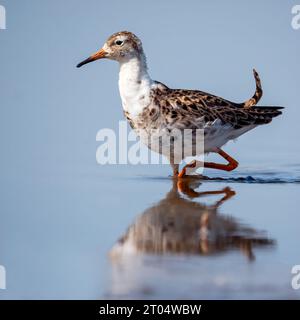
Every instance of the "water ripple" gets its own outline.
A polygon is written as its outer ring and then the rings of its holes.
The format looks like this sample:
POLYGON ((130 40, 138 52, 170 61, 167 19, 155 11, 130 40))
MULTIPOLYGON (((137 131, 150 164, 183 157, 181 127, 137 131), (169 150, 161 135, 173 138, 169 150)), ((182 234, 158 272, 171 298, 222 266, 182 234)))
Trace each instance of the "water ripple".
MULTIPOLYGON (((217 181, 229 182, 242 183, 271 184, 275 184, 296 183, 296 184, 300 183, 300 178, 298 177, 270 177, 271 174, 269 172, 268 176, 254 176, 254 175, 227 177, 213 177, 201 176, 201 180, 219 182, 217 181)), ((276 175, 275 172, 274 175, 276 175)))

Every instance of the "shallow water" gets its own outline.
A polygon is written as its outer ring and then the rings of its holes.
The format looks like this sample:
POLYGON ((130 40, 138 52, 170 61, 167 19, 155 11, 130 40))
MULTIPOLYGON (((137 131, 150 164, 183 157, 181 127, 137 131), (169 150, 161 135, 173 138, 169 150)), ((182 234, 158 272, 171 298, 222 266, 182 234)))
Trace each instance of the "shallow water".
POLYGON ((291 288, 291 268, 300 263, 298 246, 300 239, 299 226, 300 218, 298 206, 299 188, 299 166, 294 165, 270 170, 246 169, 227 174, 209 171, 209 180, 192 178, 180 183, 162 175, 158 177, 155 173, 139 174, 142 170, 130 166, 124 175, 124 168, 91 168, 90 172, 71 169, 44 175, 40 174, 30 178, 23 177, 4 179, 2 186, 3 199, 0 226, 1 248, 0 264, 5 267, 7 290, 0 290, 0 299, 18 298, 34 299, 87 298, 94 299, 111 298, 189 298, 194 299, 209 298, 300 298, 300 291, 291 288))
POLYGON ((125 298, 300 298, 299 291, 291 289, 292 265, 300 265, 299 248, 300 237, 299 188, 300 169, 299 118, 300 31, 291 27, 293 1, 256 1, 255 5, 240 1, 193 1, 193 5, 163 1, 154 6, 151 1, 106 1, 90 0, 87 7, 86 2, 72 1, 21 1, 1 0, 7 11, 7 30, 1 30, 0 70, 1 106, 0 255, 0 288, 2 269, 6 271, 6 290, 0 289, 0 299, 125 298), (77 63, 100 46, 110 33, 124 28, 125 17, 126 27, 141 36, 147 53, 151 75, 171 87, 200 89, 237 102, 243 101, 252 95, 254 82, 251 73, 253 66, 260 72, 264 93, 260 105, 281 105, 285 107, 283 116, 240 137, 237 143, 230 143, 223 149, 239 161, 240 167, 236 171, 226 174, 214 171, 204 172, 210 179, 191 181, 189 186, 174 186, 167 166, 99 166, 94 162, 99 141, 94 140, 99 129, 108 128, 118 133, 118 123, 123 117, 117 85, 117 65, 110 61, 103 61, 79 70, 75 67, 77 63), (194 46, 187 57, 182 57, 179 64, 178 54, 167 54, 178 50, 178 39, 194 46), (170 193, 178 204, 175 208, 167 198, 170 193), (147 12, 148 19, 140 19, 143 11, 147 12), (218 203, 226 194, 225 188, 231 196, 218 203), (229 221, 233 228, 228 230, 229 221), (212 191, 216 194, 203 194, 212 191))

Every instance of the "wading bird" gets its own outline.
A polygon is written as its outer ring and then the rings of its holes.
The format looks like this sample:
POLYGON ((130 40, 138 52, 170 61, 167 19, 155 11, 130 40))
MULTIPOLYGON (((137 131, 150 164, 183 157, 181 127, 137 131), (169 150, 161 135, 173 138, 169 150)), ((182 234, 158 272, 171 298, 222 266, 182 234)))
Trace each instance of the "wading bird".
POLYGON ((256 83, 256 90, 252 98, 242 103, 236 103, 214 95, 198 90, 172 89, 160 82, 152 80, 148 72, 146 59, 140 39, 132 33, 127 31, 123 31, 111 35, 99 51, 77 65, 78 67, 96 60, 104 58, 118 61, 120 65, 119 80, 119 87, 124 113, 132 128, 145 134, 140 134, 141 139, 150 149, 167 156, 173 169, 174 176, 181 178, 187 175, 187 169, 194 170, 201 166, 208 168, 230 171, 238 167, 238 162, 220 148, 227 143, 259 125, 270 123, 273 118, 281 114, 282 107, 272 106, 256 106, 262 95, 261 83, 257 72, 253 70, 256 83), (226 160, 228 164, 222 164, 210 162, 202 162, 194 160, 185 165, 179 173, 179 164, 184 158, 197 155, 197 144, 203 143, 202 153, 217 153, 226 160), (184 138, 184 148, 174 148, 179 133, 188 130, 190 135, 188 139, 184 138), (168 148, 161 148, 165 141, 169 141, 168 148), (199 128, 203 133, 200 138, 196 133, 199 128))

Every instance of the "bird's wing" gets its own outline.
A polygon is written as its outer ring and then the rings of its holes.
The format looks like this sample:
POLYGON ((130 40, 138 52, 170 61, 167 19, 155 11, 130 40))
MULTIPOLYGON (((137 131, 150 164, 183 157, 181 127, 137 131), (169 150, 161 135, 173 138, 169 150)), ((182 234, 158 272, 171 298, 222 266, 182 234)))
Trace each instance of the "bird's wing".
POLYGON ((219 120, 224 124, 231 125, 233 128, 238 129, 250 125, 256 125, 268 123, 272 120, 272 118, 281 114, 280 107, 259 107, 253 106, 247 108, 241 104, 235 103, 217 96, 201 91, 193 90, 171 89, 159 83, 159 93, 156 94, 154 103, 159 106, 161 112, 164 116, 166 120, 166 123, 173 127, 184 128, 203 128, 214 121, 219 120))

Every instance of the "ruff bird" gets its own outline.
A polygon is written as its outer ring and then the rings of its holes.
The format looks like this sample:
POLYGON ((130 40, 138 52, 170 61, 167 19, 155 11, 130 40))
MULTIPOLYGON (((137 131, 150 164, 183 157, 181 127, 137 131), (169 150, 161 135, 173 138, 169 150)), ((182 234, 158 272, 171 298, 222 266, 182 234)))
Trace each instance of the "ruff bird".
POLYGON ((237 168, 238 162, 221 149, 228 141, 233 140, 250 130, 260 125, 270 123, 274 117, 280 116, 282 107, 274 106, 256 106, 262 95, 262 88, 258 73, 253 69, 256 86, 256 91, 250 99, 241 103, 236 103, 209 93, 197 90, 173 89, 160 82, 152 80, 148 72, 146 59, 141 40, 131 32, 123 31, 114 34, 109 37, 101 49, 77 65, 79 67, 96 60, 105 58, 118 61, 120 66, 119 79, 119 89, 124 113, 131 127, 146 134, 140 134, 141 140, 151 149, 168 157, 175 177, 181 178, 188 174, 188 170, 195 170, 199 167, 218 169, 228 171, 237 168), (217 153, 226 160, 228 164, 222 164, 210 162, 203 162, 194 160, 187 164, 179 172, 179 165, 181 161, 190 156, 198 156, 196 146, 203 141, 202 154, 217 153), (188 130, 190 136, 184 138, 184 143, 190 146, 179 151, 174 148, 176 137, 173 133, 175 129, 177 133, 188 130), (168 148, 162 148, 161 144, 156 141, 168 141, 160 137, 169 137, 168 148), (202 132, 201 139, 196 133, 198 129, 202 132))

